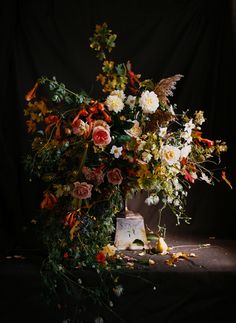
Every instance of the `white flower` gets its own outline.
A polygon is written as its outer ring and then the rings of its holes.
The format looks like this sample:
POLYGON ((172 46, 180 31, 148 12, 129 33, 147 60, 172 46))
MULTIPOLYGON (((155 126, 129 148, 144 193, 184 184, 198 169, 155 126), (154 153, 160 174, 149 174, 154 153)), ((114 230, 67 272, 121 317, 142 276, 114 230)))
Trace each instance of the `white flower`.
POLYGON ((123 110, 124 106, 124 104, 122 100, 119 96, 115 95, 109 95, 106 100, 105 103, 108 108, 109 111, 115 111, 113 112, 117 113, 123 110))
POLYGON ((139 127, 139 122, 136 120, 133 121, 134 125, 133 127, 127 130, 124 131, 130 136, 136 138, 140 137, 141 133, 142 135, 142 130, 140 126, 139 127))
POLYGON ((153 194, 152 194, 147 198, 145 199, 145 203, 150 206, 151 205, 157 205, 159 202, 159 197, 157 195, 153 194))
POLYGON ((165 136, 167 132, 167 127, 160 127, 159 131, 159 135, 161 138, 165 137, 165 136))
POLYGON ((184 132, 186 131, 182 132, 180 136, 181 136, 181 138, 185 139, 188 145, 189 144, 192 142, 192 137, 191 132, 184 132))
POLYGON ((183 158, 187 158, 189 154, 191 151, 191 145, 187 145, 183 147, 180 152, 180 156, 181 160, 183 158))
POLYGON ((173 203, 175 206, 179 206, 180 204, 179 200, 177 199, 175 199, 173 203))
POLYGON ((175 113, 174 109, 172 105, 171 104, 168 108, 167 106, 168 112, 169 112, 173 115, 175 115, 175 113))
POLYGON ((114 287, 113 290, 114 294, 119 297, 123 292, 124 289, 122 285, 118 285, 114 287))
POLYGON ((173 202, 173 198, 169 196, 167 198, 167 203, 172 204, 173 202))
POLYGON ((168 145, 164 145, 161 151, 161 156, 163 161, 165 161, 169 166, 173 165, 179 161, 180 157, 180 149, 174 146, 168 145))
POLYGON ((172 179, 174 180, 172 181, 175 188, 175 189, 179 191, 182 190, 183 187, 179 182, 177 178, 174 178, 176 179, 172 179))
POLYGON ((208 177, 205 173, 201 172, 201 177, 199 178, 209 184, 211 184, 212 183, 211 178, 208 177))
POLYGON ((149 92, 148 90, 143 92, 140 99, 139 98, 139 103, 142 108, 143 112, 143 113, 150 114, 154 113, 157 109, 159 106, 159 100, 156 94, 153 91, 149 92))
POLYGON ((133 109, 135 105, 136 100, 136 96, 129 95, 127 98, 126 102, 127 106, 128 104, 130 108, 133 109))
POLYGON ((150 152, 144 151, 142 154, 142 160, 147 163, 149 163, 149 162, 152 158, 152 154, 148 153, 150 152))
POLYGON ((145 145, 146 145, 146 141, 142 140, 138 141, 138 144, 137 151, 139 151, 143 150, 145 145))
POLYGON ((123 102, 125 98, 126 97, 123 90, 114 90, 109 94, 113 96, 118 96, 123 102))
POLYGON ((110 151, 110 153, 114 155, 115 158, 119 158, 120 157, 122 153, 123 147, 118 147, 114 145, 113 145, 110 151))
POLYGON ((184 131, 188 132, 186 133, 190 133, 193 131, 191 130, 195 128, 195 125, 192 120, 191 118, 189 121, 190 122, 185 123, 184 131))
POLYGON ((203 111, 196 111, 195 114, 195 120, 196 124, 201 125, 205 122, 204 113, 203 111))

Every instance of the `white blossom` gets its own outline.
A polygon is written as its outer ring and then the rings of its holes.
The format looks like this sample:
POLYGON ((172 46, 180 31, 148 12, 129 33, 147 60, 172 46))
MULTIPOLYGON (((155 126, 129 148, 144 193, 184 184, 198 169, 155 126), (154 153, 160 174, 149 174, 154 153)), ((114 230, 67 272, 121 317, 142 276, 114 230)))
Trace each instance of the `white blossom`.
POLYGON ((138 143, 137 151, 138 150, 139 151, 143 150, 146 143, 146 141, 142 140, 141 139, 138 143))
POLYGON ((179 200, 177 199, 175 199, 173 203, 175 206, 179 206, 180 204, 179 200))
POLYGON ((167 132, 167 127, 160 127, 159 132, 159 136, 162 138, 164 138, 167 132))
POLYGON ((136 138, 140 137, 142 133, 142 130, 140 126, 139 127, 139 122, 136 120, 134 120, 133 123, 134 123, 133 127, 127 130, 124 131, 130 136, 136 138))
POLYGON ((192 132, 192 128, 193 129, 196 127, 195 124, 194 124, 192 119, 190 119, 189 122, 185 123, 184 127, 184 131, 188 133, 191 133, 192 132))
POLYGON ((118 96, 123 102, 125 98, 126 97, 123 90, 114 90, 109 94, 113 96, 118 96))
POLYGON ((114 287, 113 290, 114 294, 119 297, 123 292, 124 289, 122 285, 118 285, 114 287))
POLYGON ((189 144, 191 143, 193 139, 192 138, 191 132, 183 131, 180 136, 181 136, 181 138, 185 139, 186 143, 189 144))
POLYGON ((152 154, 148 153, 150 152, 144 151, 142 154, 142 160, 147 163, 149 163, 149 162, 152 158, 152 154))
POLYGON ((145 203, 150 206, 151 205, 156 205, 158 204, 160 199, 159 198, 157 195, 151 194, 150 196, 145 199, 145 203))
POLYGON ((179 161, 180 157, 180 149, 177 147, 169 145, 164 145, 161 151, 161 156, 162 160, 166 162, 169 166, 173 165, 179 161))
POLYGON ((108 108, 109 111, 113 111, 113 112, 117 113, 123 110, 124 106, 124 104, 122 100, 119 96, 115 95, 109 95, 106 100, 105 103, 108 108))
POLYGON ((110 151, 110 153, 114 155, 115 158, 119 158, 121 156, 123 148, 122 146, 120 147, 115 146, 117 145, 113 145, 110 151))
POLYGON ((203 111, 196 111, 195 114, 195 120, 196 124, 201 125, 205 122, 204 113, 203 111))
POLYGON ((133 109, 135 105, 136 101, 136 96, 129 95, 126 100, 126 104, 129 105, 130 108, 133 109))
POLYGON ((173 115, 175 115, 175 113, 174 109, 172 105, 171 104, 168 108, 168 112, 169 112, 173 115))
POLYGON ((149 92, 148 90, 143 92, 140 99, 139 98, 139 103, 142 108, 143 112, 143 113, 147 114, 151 114, 155 112, 159 106, 159 100, 156 94, 153 91, 149 92))
POLYGON ((211 184, 211 182, 212 182, 210 177, 208 177, 205 173, 201 172, 201 177, 199 178, 209 184, 211 184))
POLYGON ((183 158, 187 158, 189 154, 191 151, 191 145, 187 145, 183 147, 180 152, 180 156, 181 160, 183 158))

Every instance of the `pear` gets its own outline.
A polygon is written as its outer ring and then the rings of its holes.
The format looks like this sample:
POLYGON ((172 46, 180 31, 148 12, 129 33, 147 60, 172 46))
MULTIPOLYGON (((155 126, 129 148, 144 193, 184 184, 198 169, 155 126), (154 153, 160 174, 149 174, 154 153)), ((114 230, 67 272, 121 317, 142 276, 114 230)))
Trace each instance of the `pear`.
POLYGON ((156 246, 157 252, 162 254, 166 254, 168 250, 168 246, 165 241, 162 237, 160 237, 157 239, 156 246))

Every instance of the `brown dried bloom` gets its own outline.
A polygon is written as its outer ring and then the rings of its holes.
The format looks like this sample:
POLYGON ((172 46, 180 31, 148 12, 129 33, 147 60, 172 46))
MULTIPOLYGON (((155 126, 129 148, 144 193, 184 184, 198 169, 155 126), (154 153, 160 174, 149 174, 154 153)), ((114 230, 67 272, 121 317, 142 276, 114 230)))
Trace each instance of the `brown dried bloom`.
POLYGON ((173 96, 173 91, 175 88, 176 82, 180 80, 183 76, 184 75, 177 74, 175 75, 161 80, 156 86, 154 90, 154 91, 157 95, 161 104, 165 105, 169 103, 168 95, 169 96, 173 96))
POLYGON ((175 119, 175 116, 171 113, 167 111, 163 111, 159 109, 158 108, 154 114, 152 114, 151 120, 147 123, 146 128, 147 131, 152 131, 150 132, 156 131, 159 127, 163 127, 167 126, 169 122, 175 119))

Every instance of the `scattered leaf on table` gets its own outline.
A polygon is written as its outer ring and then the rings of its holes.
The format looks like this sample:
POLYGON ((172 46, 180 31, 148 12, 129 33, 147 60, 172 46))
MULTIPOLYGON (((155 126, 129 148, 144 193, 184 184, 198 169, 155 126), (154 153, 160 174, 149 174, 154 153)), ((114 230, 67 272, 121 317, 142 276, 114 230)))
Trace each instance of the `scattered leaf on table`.
POLYGON ((170 258, 165 261, 166 264, 170 266, 175 266, 178 261, 178 260, 183 259, 188 260, 189 262, 189 257, 195 257, 197 256, 193 253, 181 252, 176 252, 178 253, 173 253, 170 258))

